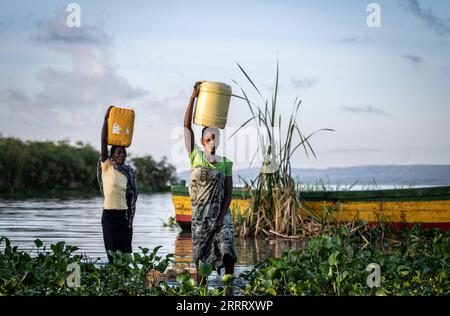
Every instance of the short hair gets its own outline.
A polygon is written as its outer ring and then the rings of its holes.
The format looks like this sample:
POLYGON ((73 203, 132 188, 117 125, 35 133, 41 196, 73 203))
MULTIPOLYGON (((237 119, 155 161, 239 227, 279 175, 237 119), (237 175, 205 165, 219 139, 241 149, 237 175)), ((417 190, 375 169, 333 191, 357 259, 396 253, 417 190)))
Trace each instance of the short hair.
POLYGON ((112 156, 118 147, 119 148, 124 146, 122 146, 112 145, 110 149, 110 153, 109 154, 111 158, 112 156))
POLYGON ((204 126, 201 133, 201 138, 203 139, 204 134, 206 130, 206 129, 211 128, 215 129, 215 131, 216 129, 219 134, 220 132, 220 130, 216 127, 212 127, 204 126))

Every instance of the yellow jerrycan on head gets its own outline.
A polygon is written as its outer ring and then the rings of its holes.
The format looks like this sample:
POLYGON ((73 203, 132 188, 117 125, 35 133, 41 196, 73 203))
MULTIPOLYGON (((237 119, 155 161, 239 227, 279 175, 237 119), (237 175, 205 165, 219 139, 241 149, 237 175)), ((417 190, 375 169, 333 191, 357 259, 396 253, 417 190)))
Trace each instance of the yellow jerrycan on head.
POLYGON ((108 121, 108 145, 112 145, 128 147, 131 145, 134 127, 134 122, 135 114, 133 110, 129 109, 121 108, 117 107, 113 107, 110 111, 108 121))
POLYGON ((200 86, 194 116, 194 124, 203 126, 224 128, 226 124, 231 95, 232 93, 231 86, 221 82, 203 81, 200 86))

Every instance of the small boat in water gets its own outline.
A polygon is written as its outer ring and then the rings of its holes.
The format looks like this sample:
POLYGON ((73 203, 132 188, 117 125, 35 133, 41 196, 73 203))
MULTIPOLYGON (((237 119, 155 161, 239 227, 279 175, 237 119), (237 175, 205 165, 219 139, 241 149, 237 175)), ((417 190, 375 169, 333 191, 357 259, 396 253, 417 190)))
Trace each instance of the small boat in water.
MULTIPOLYGON (((450 229, 450 186, 440 186, 438 187, 430 187, 403 189, 395 189, 348 191, 319 191, 301 192, 302 207, 298 210, 305 219, 309 216, 320 217, 327 216, 329 223, 360 221, 370 223, 385 223, 399 228, 420 223, 422 227, 432 228, 436 227, 446 230, 450 229)), ((192 216, 191 203, 187 186, 171 186, 172 199, 175 210, 176 221, 183 228, 190 228, 192 216)), ((247 211, 253 206, 249 191, 242 188, 233 188, 231 210, 237 210, 242 213, 247 211)))

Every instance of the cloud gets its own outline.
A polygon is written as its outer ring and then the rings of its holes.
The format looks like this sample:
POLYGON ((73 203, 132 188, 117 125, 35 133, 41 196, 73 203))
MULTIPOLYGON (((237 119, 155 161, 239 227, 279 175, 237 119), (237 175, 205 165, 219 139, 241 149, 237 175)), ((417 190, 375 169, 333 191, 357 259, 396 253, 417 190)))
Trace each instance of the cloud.
POLYGON ((83 25, 83 27, 68 27, 64 19, 60 16, 53 20, 43 19, 36 22, 37 31, 33 36, 33 38, 36 42, 48 45, 55 49, 59 47, 65 49, 63 50, 71 49, 75 46, 95 46, 100 47, 103 49, 108 46, 112 46, 113 42, 113 37, 107 33, 99 26, 95 26, 83 25))
POLYGON ((371 147, 356 147, 338 148, 323 149, 322 152, 333 153, 345 153, 356 152, 354 153, 361 152, 373 153, 392 152, 398 152, 415 151, 432 150, 437 148, 442 149, 442 146, 437 147, 431 146, 396 146, 393 148, 371 147))
POLYGON ((2 16, 2 20, 0 22, 0 33, 9 32, 14 26, 14 18, 10 17, 2 16))
POLYGON ((433 30, 438 34, 442 36, 450 34, 450 19, 446 19, 435 16, 431 8, 432 7, 427 8, 423 8, 420 4, 418 0, 404 0, 402 3, 403 7, 404 7, 413 14, 420 18, 425 24, 425 25, 433 30))
POLYGON ((340 107, 345 111, 357 114, 368 114, 389 117, 392 115, 382 110, 372 106, 361 107, 357 107, 349 106, 344 105, 340 107))
POLYGON ((348 37, 340 39, 340 42, 345 43, 358 43, 359 41, 359 39, 355 37, 348 37))
POLYGON ((406 59, 412 63, 415 64, 419 64, 423 62, 423 58, 420 56, 409 54, 403 54, 402 57, 406 59))
POLYGON ((5 18, 1 17, 3 18, 0 22, 0 34, 3 35, 11 35, 11 34, 13 31, 14 24, 12 20, 10 19, 5 18))
POLYGON ((442 73, 447 76, 450 76, 450 68, 446 67, 442 67, 442 73))
POLYGON ((300 79, 302 78, 297 78, 291 77, 291 82, 294 87, 298 89, 305 89, 310 88, 316 84, 317 80, 313 78, 306 78, 300 79))
POLYGON ((370 147, 355 147, 351 148, 336 148, 326 149, 322 150, 322 152, 333 153, 338 153, 365 152, 370 152, 377 153, 387 150, 385 149, 376 148, 370 147))
POLYGON ((111 50, 113 46, 113 38, 100 28, 86 25, 79 28, 67 28, 64 18, 58 17, 54 20, 42 20, 38 22, 37 30, 33 37, 35 41, 49 48, 69 56, 72 63, 72 70, 62 70, 49 67, 42 70, 38 75, 43 87, 42 91, 35 96, 37 100, 43 101, 50 106, 60 106, 71 107, 90 106, 103 104, 127 102, 147 95, 147 91, 138 87, 134 87, 122 76, 117 72, 117 68, 113 63, 113 54, 111 50))
POLYGON ((29 100, 29 99, 23 91, 19 89, 7 89, 4 94, 4 98, 18 102, 28 102, 29 100))
POLYGON ((71 67, 67 69, 62 69, 51 66, 44 68, 37 73, 36 77, 40 85, 39 91, 33 93, 14 87, 0 91, 0 107, 3 113, 0 119, 1 130, 22 137, 59 139, 65 137, 69 137, 77 139, 91 139, 93 135, 97 136, 97 130, 107 106, 112 105, 133 105, 142 102, 150 102, 149 91, 133 85, 118 72, 118 68, 113 63, 114 58, 113 50, 114 46, 113 37, 107 34, 102 28, 84 25, 80 28, 70 28, 65 26, 63 18, 57 16, 53 19, 39 21, 31 38, 33 42, 42 45, 50 51, 55 51, 69 58, 71 67))

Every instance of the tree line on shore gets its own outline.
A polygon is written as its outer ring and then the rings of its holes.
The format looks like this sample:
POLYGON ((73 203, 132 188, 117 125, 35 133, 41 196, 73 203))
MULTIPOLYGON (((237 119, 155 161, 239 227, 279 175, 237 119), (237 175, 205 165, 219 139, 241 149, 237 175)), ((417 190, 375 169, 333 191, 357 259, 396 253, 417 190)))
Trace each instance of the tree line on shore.
MULTIPOLYGON (((79 141, 72 145, 68 139, 55 142, 49 141, 23 141, 17 138, 7 137, 0 137, 0 193, 8 194, 15 193, 29 193, 36 192, 43 193, 50 192, 54 193, 71 191, 90 192, 99 192, 96 172, 98 159, 100 155, 99 151, 90 145, 79 141)), ((175 175, 176 168, 164 157, 159 161, 155 160, 151 155, 140 157, 129 157, 127 161, 137 171, 138 187, 141 192, 158 192, 168 190, 172 184, 178 181, 175 175)))

